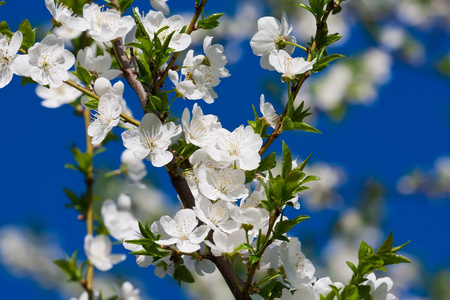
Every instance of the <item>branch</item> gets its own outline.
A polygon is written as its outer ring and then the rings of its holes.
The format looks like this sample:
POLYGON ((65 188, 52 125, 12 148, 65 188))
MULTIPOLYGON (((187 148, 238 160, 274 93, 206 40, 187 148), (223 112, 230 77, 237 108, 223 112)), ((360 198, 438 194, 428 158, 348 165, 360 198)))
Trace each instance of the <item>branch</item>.
POLYGON ((133 70, 130 59, 129 60, 126 54, 125 54, 123 42, 122 38, 118 38, 112 43, 115 49, 116 57, 122 70, 124 77, 128 83, 133 89, 136 93, 138 97, 142 107, 143 108, 148 105, 148 101, 149 93, 141 82, 137 80, 137 75, 133 70))
MULTIPOLYGON (((187 34, 191 34, 194 30, 195 25, 202 11, 208 0, 204 0, 199 4, 201 5, 196 5, 196 10, 194 15, 185 33, 187 34)), ((163 86, 166 78, 167 78, 169 70, 171 70, 180 52, 175 52, 172 56, 170 61, 162 76, 161 76, 156 87, 158 89, 163 86)))
MULTIPOLYGON (((314 40, 311 46, 311 50, 316 51, 318 43, 321 37, 326 24, 328 18, 333 9, 336 8, 339 3, 333 0, 327 4, 326 12, 323 16, 321 20, 317 20, 316 25, 316 32, 314 40)), ((287 104, 281 114, 273 131, 269 137, 265 142, 259 152, 261 157, 264 153, 275 140, 275 139, 279 137, 281 133, 281 125, 284 117, 287 111, 287 104)), ((306 79, 310 77, 311 73, 310 71, 303 73, 296 85, 292 87, 292 96, 294 100, 306 79)), ((312 51, 309 51, 307 59, 308 63, 312 61, 312 51)))

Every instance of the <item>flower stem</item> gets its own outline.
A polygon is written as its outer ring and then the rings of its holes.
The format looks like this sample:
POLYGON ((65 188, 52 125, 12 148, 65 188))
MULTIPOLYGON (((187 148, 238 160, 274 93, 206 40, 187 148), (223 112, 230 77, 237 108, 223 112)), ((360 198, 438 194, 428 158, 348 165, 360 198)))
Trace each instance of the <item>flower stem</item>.
POLYGON ((296 47, 300 48, 305 51, 306 51, 308 50, 304 47, 295 43, 284 41, 283 44, 290 45, 292 45, 296 47))
MULTIPOLYGON (((87 234, 93 235, 94 209, 93 200, 94 196, 93 185, 94 181, 93 174, 93 156, 94 150, 92 145, 91 138, 87 133, 88 128, 90 123, 90 110, 86 108, 83 112, 84 121, 85 125, 86 139, 86 153, 91 156, 90 164, 85 177, 85 182, 87 189, 86 195, 88 206, 86 216, 86 220, 87 234)), ((86 289, 88 293, 89 300, 93 300, 93 285, 94 271, 93 266, 88 260, 88 266, 86 276, 86 289)))

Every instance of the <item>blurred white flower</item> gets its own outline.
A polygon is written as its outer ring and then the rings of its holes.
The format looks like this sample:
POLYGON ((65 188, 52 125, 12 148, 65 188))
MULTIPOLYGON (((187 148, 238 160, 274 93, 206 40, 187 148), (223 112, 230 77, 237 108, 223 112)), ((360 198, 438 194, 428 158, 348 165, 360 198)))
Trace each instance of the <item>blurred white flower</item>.
MULTIPOLYGON (((35 91, 38 96, 43 99, 41 105, 48 108, 57 108, 64 104, 68 104, 74 101, 79 97, 84 94, 80 91, 67 84, 63 84, 56 88, 47 88, 41 85, 37 85, 35 91)), ((76 83, 81 84, 78 78, 74 74, 69 74, 69 79, 76 83)))
POLYGON ((150 3, 153 8, 158 11, 160 11, 165 15, 166 15, 170 14, 170 10, 167 4, 165 3, 169 0, 150 0, 150 3))
POLYGON ((112 246, 110 241, 108 237, 104 235, 98 235, 95 237, 89 234, 85 236, 84 244, 84 248, 86 255, 93 266, 102 271, 106 271, 112 269, 113 265, 121 262, 126 259, 126 255, 122 254, 111 254, 112 246))

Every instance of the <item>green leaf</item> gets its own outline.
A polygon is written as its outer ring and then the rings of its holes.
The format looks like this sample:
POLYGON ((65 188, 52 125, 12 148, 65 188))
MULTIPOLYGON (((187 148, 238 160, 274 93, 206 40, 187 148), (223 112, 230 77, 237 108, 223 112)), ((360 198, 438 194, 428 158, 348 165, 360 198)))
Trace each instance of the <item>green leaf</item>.
POLYGON ((249 258, 250 263, 253 264, 254 264, 260 260, 260 257, 256 255, 250 255, 249 258))
POLYGON ((262 159, 257 170, 260 172, 263 172, 270 169, 274 168, 276 165, 276 152, 273 152, 262 159))
POLYGON ((393 253, 397 252, 403 248, 411 242, 412 241, 409 241, 407 242, 402 245, 392 248, 391 251, 393 253))
POLYGON ((295 169, 299 169, 299 170, 303 171, 304 168, 312 155, 312 153, 310 153, 308 157, 295 169))
POLYGON ((21 86, 25 86, 24 85, 32 83, 32 84, 36 84, 37 82, 32 79, 33 78, 23 76, 22 78, 21 76, 21 86))
POLYGON ((341 294, 341 299, 344 300, 361 300, 362 298, 360 297, 358 287, 355 285, 350 285, 345 287, 341 294))
POLYGON ((312 181, 318 181, 321 179, 317 176, 308 176, 301 182, 302 184, 312 181))
POLYGON ((0 24, 0 33, 9 38, 11 38, 13 34, 10 30, 9 26, 6 21, 1 21, 0 24))
POLYGON ((149 102, 152 107, 159 112, 163 111, 162 110, 162 102, 160 98, 156 96, 149 94, 149 102))
POLYGON ((346 261, 346 263, 353 272, 355 274, 357 274, 357 268, 352 262, 348 261, 346 261))
POLYGON ((302 122, 294 122, 294 127, 295 129, 304 131, 308 132, 312 132, 322 134, 322 132, 312 126, 302 122))
POLYGON ((282 131, 287 131, 294 130, 294 125, 295 125, 293 121, 287 116, 285 116, 282 121, 282 123, 281 127, 282 131))
POLYGON ((66 164, 65 163, 64 168, 69 169, 75 170, 76 171, 80 171, 80 169, 76 166, 72 164, 66 164))
POLYGON ((0 1, 0 6, 1 6, 7 3, 5 2, 7 1, 0 1))
POLYGON ((186 266, 182 265, 180 266, 175 266, 175 269, 173 277, 179 284, 181 287, 181 282, 183 281, 188 283, 192 283, 195 282, 195 281, 191 273, 187 268, 186 266))
POLYGON ((301 3, 300 4, 296 4, 296 6, 303 8, 309 11, 315 16, 315 12, 314 11, 311 7, 305 4, 301 3))
POLYGON ((292 156, 289 148, 285 142, 283 140, 282 145, 282 152, 283 150, 282 159, 282 178, 286 178, 287 174, 292 171, 292 156))
POLYGON ((286 220, 278 222, 276 226, 275 225, 274 234, 275 238, 278 239, 286 233, 290 231, 294 226, 310 218, 310 216, 302 215, 300 215, 295 218, 290 220, 286 220))
POLYGON ((411 261, 407 258, 403 256, 393 253, 388 253, 386 254, 381 254, 380 256, 382 260, 383 258, 384 265, 398 264, 401 263, 411 263, 411 261))
POLYGON ((328 66, 329 63, 334 60, 345 57, 344 55, 338 54, 330 54, 332 55, 325 56, 323 57, 315 63, 313 68, 313 72, 318 72, 328 66))
POLYGON ((361 260, 365 257, 373 254, 374 253, 373 248, 368 245, 368 244, 363 241, 361 241, 360 247, 358 253, 358 259, 361 260))
POLYGON ((334 9, 332 11, 333 16, 334 15, 340 12, 342 9, 341 5, 339 5, 334 9))
POLYGON ((26 19, 20 23, 18 30, 22 33, 23 37, 22 44, 22 48, 27 52, 29 48, 34 45, 35 41, 35 29, 32 29, 31 26, 30 22, 26 19))
POLYGON ((75 204, 79 202, 78 196, 71 190, 67 188, 63 188, 63 190, 64 192, 71 202, 75 204))
MULTIPOLYGON (((86 85, 89 85, 94 78, 94 76, 88 71, 78 63, 78 65, 76 69, 77 71, 77 76, 80 80, 82 82, 86 85)), ((98 103, 98 100, 97 101, 98 103)))
POLYGON ((199 28, 208 29, 212 29, 220 25, 221 24, 217 21, 225 14, 223 13, 218 13, 214 14, 205 19, 199 20, 198 22, 198 26, 199 28))
POLYGON ((331 34, 327 36, 325 44, 326 46, 334 43, 338 41, 343 37, 338 34, 339 33, 333 33, 335 34, 331 34))
POLYGON ((390 253, 393 246, 393 235, 392 230, 389 235, 385 240, 381 246, 377 249, 376 254, 390 253))
POLYGON ((309 0, 309 4, 317 20, 321 18, 323 14, 324 2, 326 0, 309 0))
POLYGON ((292 119, 294 112, 293 98, 291 94, 289 94, 287 106, 287 110, 286 115, 290 118, 292 119))
POLYGON ((133 0, 118 0, 119 8, 120 8, 120 12, 122 12, 126 11, 126 10, 133 2, 133 0))
POLYGON ((99 104, 99 99, 94 98, 89 96, 87 96, 88 101, 84 103, 85 106, 90 109, 97 109, 99 104))

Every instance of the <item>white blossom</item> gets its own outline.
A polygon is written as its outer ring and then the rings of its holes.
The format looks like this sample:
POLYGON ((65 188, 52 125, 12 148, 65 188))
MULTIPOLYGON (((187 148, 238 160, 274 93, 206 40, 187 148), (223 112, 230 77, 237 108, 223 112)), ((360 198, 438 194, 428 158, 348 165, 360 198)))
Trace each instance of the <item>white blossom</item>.
POLYGON ((7 38, 0 33, 0 88, 2 88, 8 84, 12 80, 13 74, 17 74, 15 64, 15 60, 17 56, 17 52, 18 52, 21 46, 23 37, 21 32, 17 31, 13 35, 10 41, 8 42, 7 38))
POLYGON ((61 86, 63 82, 69 80, 69 74, 68 69, 70 69, 74 63, 75 59, 74 55, 69 51, 64 48, 64 43, 63 39, 58 37, 54 34, 50 34, 41 41, 29 48, 28 55, 22 55, 16 58, 15 64, 18 75, 30 77, 35 81, 42 85, 48 85, 53 88, 61 86))
POLYGON ((217 130, 216 137, 216 143, 215 147, 209 145, 205 148, 210 156, 217 161, 227 161, 235 163, 237 167, 243 170, 252 170, 258 167, 261 158, 259 154, 259 151, 262 145, 262 138, 257 134, 254 131, 250 126, 245 127, 242 125, 231 132, 223 128, 217 130))
POLYGON ((132 184, 136 184, 140 188, 145 188, 145 185, 140 182, 147 174, 145 165, 141 159, 136 158, 131 150, 125 149, 121 155, 121 161, 122 163, 120 167, 121 173, 126 176, 128 182, 132 184))
POLYGON ((165 15, 166 15, 170 14, 170 10, 167 4, 165 3, 169 0, 150 0, 150 3, 152 7, 156 10, 161 12, 165 15))
POLYGON ((245 188, 245 172, 238 169, 227 168, 222 170, 214 170, 203 165, 199 167, 197 176, 198 180, 198 186, 201 193, 206 197, 212 200, 217 200, 219 199, 233 202, 248 195, 248 189, 245 188))
POLYGON ((92 137, 92 145, 99 145, 104 139, 108 133, 114 127, 119 123, 119 118, 123 108, 122 97, 116 94, 112 93, 107 93, 102 95, 99 101, 97 112, 92 115, 94 119, 90 124, 88 128, 88 135, 92 137))
MULTIPOLYGON (((330 286, 330 285, 334 285, 335 287, 339 289, 345 287, 343 286, 345 285, 340 282, 332 282, 330 278, 328 277, 318 279, 314 284, 313 289, 316 299, 320 299, 320 295, 323 295, 325 298, 332 290, 330 286)), ((337 299, 335 296, 333 299, 337 299)))
POLYGON ((83 7, 83 16, 85 20, 89 22, 92 28, 88 30, 88 32, 92 38, 98 42, 108 42, 117 38, 125 36, 132 29, 135 24, 134 20, 131 16, 127 16, 121 17, 120 13, 116 10, 110 10, 102 11, 100 7, 96 4, 85 4, 83 7))
POLYGON ((222 78, 230 76, 229 71, 224 67, 227 62, 226 56, 223 54, 224 50, 223 46, 219 44, 211 45, 213 37, 207 36, 204 40, 203 47, 205 55, 206 61, 206 66, 211 67, 214 73, 218 75, 221 79, 222 78))
MULTIPOLYGON (((269 223, 269 212, 265 209, 249 206, 247 207, 241 200, 241 204, 239 207, 234 203, 230 203, 232 202, 227 203, 227 208, 231 218, 239 224, 249 224, 255 227, 251 230, 256 233, 261 228, 266 227, 269 223)), ((255 193, 253 191, 252 195, 255 193)))
MULTIPOLYGON (((154 34, 160 30, 165 27, 170 27, 158 33, 158 39, 163 43, 172 32, 175 32, 172 37, 169 43, 169 48, 173 49, 177 52, 185 50, 191 43, 191 36, 185 33, 181 33, 182 28, 186 25, 181 15, 175 15, 167 19, 161 11, 149 11, 147 15, 141 17, 141 21, 149 36, 151 40, 154 38, 154 34)), ((136 8, 136 10, 139 15, 139 11, 136 8)))
POLYGON ((202 147, 207 145, 211 143, 213 139, 214 133, 217 129, 221 128, 221 124, 218 120, 218 117, 214 115, 204 115, 200 107, 195 103, 192 110, 193 117, 190 121, 190 115, 188 107, 185 109, 182 116, 182 122, 183 128, 185 135, 185 139, 187 143, 191 143, 197 146, 202 147))
POLYGON ((260 110, 263 115, 263 116, 267 123, 270 127, 275 128, 276 125, 279 118, 279 117, 276 113, 272 104, 268 102, 265 102, 265 98, 263 94, 262 94, 260 98, 260 110))
POLYGON ((301 250, 301 244, 298 238, 291 238, 289 243, 283 242, 280 247, 280 258, 286 274, 287 279, 291 285, 297 288, 300 288, 310 283, 314 280, 314 275, 315 269, 313 265, 310 260, 305 257, 301 250))
POLYGON ((137 221, 130 211, 131 199, 125 194, 120 194, 118 200, 119 206, 121 203, 123 208, 119 210, 116 204, 111 200, 105 200, 102 205, 101 212, 103 222, 110 234, 112 236, 117 240, 121 241, 134 232, 130 225, 132 221, 137 221))
POLYGON ((169 216, 164 216, 160 219, 160 223, 165 232, 171 237, 167 239, 161 239, 155 242, 161 245, 171 245, 176 244, 179 251, 189 253, 193 252, 200 249, 200 244, 206 237, 209 231, 208 226, 204 225, 196 226, 198 225, 198 221, 193 210, 189 209, 180 209, 172 220, 169 216))
POLYGON ((220 256, 226 253, 231 253, 238 247, 242 244, 247 242, 246 238, 246 234, 245 230, 241 229, 231 233, 227 235, 220 231, 214 231, 213 236, 214 244, 207 240, 206 239, 205 244, 211 248, 211 252, 216 256, 220 256))
POLYGON ((301 57, 292 58, 286 51, 282 50, 273 50, 269 56, 269 63, 275 68, 277 72, 282 73, 282 80, 289 80, 294 79, 296 74, 301 74, 313 68, 313 66, 316 61, 316 59, 310 62, 306 61, 301 57))
POLYGON ((290 35, 293 28, 287 21, 287 15, 283 11, 281 22, 273 17, 263 17, 258 20, 258 30, 252 38, 250 44, 255 55, 261 56, 260 64, 263 69, 275 70, 274 68, 269 62, 269 56, 272 51, 284 49, 291 55, 293 52, 296 46, 283 44, 285 41, 293 43, 296 43, 296 38, 290 35))
POLYGON ((63 4, 57 1, 51 0, 45 0, 45 4, 47 8, 57 23, 61 23, 69 28, 81 31, 89 30, 91 26, 85 19, 75 16, 72 10, 63 4))
POLYGON ((99 77, 103 77, 109 80, 111 80, 117 77, 122 74, 121 70, 114 69, 110 69, 112 64, 111 57, 109 53, 105 51, 104 54, 96 57, 95 56, 91 47, 87 47, 83 49, 80 49, 77 54, 77 60, 83 68, 84 67, 87 71, 97 74, 99 77))
POLYGON ((229 223, 229 215, 226 204, 228 202, 223 200, 218 200, 214 202, 211 201, 207 198, 200 195, 196 199, 196 204, 193 209, 197 217, 208 226, 213 230, 221 230, 227 232, 232 231, 228 225, 229 223))
POLYGON ((139 289, 135 289, 131 283, 127 281, 123 283, 120 289, 118 289, 118 300, 139 300, 141 299, 139 295, 140 291, 139 289))
POLYGON ((390 293, 389 293, 393 286, 393 280, 388 277, 379 278, 377 279, 374 273, 371 273, 365 276, 365 278, 369 279, 361 284, 370 286, 370 296, 371 294, 373 300, 398 300, 399 298, 394 295, 390 293))
POLYGON ((85 236, 84 244, 84 248, 86 255, 91 263, 98 269, 102 271, 106 271, 112 269, 113 265, 121 262, 127 258, 124 254, 111 254, 112 246, 110 241, 108 237, 104 235, 98 235, 95 237, 89 234, 85 236))
MULTIPOLYGON (((75 297, 70 298, 70 300, 89 300, 89 295, 87 291, 84 291, 80 296, 79 298, 75 298, 75 297)), ((98 300, 100 295, 98 291, 93 291, 93 300, 98 300)))
MULTIPOLYGON (((64 84, 56 88, 47 88, 41 85, 37 85, 35 91, 38 96, 43 99, 41 105, 48 108, 57 108, 64 104, 70 103, 74 101, 79 97, 83 95, 83 93, 69 85, 64 84)), ((74 74, 69 74, 69 79, 76 83, 81 84, 78 78, 74 74)))
POLYGON ((172 143, 172 139, 176 139, 182 130, 180 125, 176 125, 172 122, 169 122, 162 124, 159 118, 155 114, 149 113, 143 116, 143 118, 138 129, 130 129, 122 133, 122 137, 125 148, 132 150, 136 158, 142 159, 145 158, 151 162, 154 167, 161 167, 170 162, 173 158, 173 154, 167 149, 172 143))

